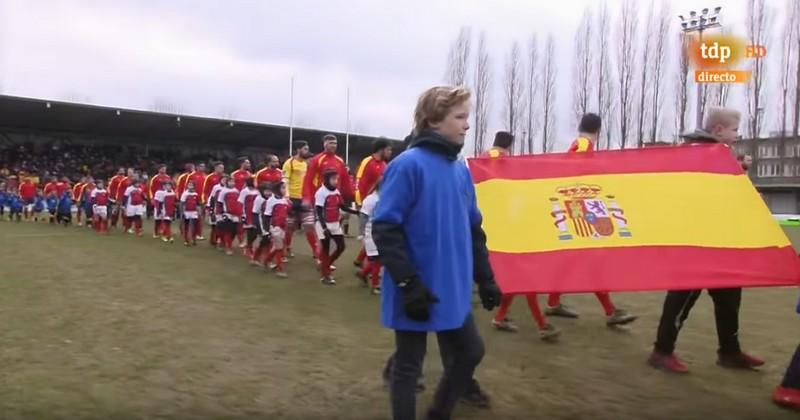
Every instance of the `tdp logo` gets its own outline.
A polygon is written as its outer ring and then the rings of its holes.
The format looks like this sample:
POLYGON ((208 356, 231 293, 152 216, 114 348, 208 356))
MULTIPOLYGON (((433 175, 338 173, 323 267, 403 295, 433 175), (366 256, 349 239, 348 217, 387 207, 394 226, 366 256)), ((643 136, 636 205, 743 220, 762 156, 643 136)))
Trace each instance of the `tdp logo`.
POLYGON ((721 45, 717 42, 715 42, 710 46, 705 43, 700 43, 700 54, 703 59, 712 59, 717 60, 723 65, 731 56, 731 46, 721 45))

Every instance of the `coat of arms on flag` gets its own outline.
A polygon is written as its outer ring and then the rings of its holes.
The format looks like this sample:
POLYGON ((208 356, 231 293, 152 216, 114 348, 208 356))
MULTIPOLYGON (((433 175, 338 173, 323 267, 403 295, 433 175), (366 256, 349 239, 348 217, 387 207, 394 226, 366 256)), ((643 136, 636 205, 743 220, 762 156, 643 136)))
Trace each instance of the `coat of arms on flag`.
POLYGON ((597 185, 576 184, 557 188, 556 191, 561 197, 549 197, 552 208, 550 215, 555 219, 553 224, 558 231, 558 240, 572 240, 575 235, 584 238, 599 238, 612 236, 616 233, 620 237, 631 237, 631 233, 628 227, 628 222, 614 195, 602 195, 602 187, 597 185))

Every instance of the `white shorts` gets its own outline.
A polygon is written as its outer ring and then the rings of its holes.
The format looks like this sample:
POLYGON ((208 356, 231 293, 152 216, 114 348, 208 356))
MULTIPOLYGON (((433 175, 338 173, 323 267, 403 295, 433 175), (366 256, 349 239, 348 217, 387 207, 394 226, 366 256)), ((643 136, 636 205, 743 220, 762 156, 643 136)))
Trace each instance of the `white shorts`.
POLYGON ((185 211, 183 214, 183 218, 192 220, 200 218, 199 217, 199 213, 196 211, 185 211))
POLYGON ((270 232, 272 243, 273 249, 280 249, 284 248, 285 244, 286 232, 283 228, 273 226, 270 228, 270 232))
POLYGON ((146 213, 145 205, 141 204, 143 205, 128 205, 126 208, 126 217, 142 216, 146 213))
POLYGON ((93 205, 92 210, 94 215, 98 216, 99 218, 106 219, 108 215, 108 213, 107 215, 108 210, 107 206, 99 205, 93 205))
MULTIPOLYGON (((326 226, 331 235, 343 235, 343 231, 339 222, 326 222, 326 226)), ((315 227, 316 233, 319 239, 324 239, 324 231, 321 222, 316 222, 315 227)))
POLYGON ((366 255, 369 257, 376 257, 379 255, 377 247, 371 235, 368 235, 363 238, 363 243, 366 255))

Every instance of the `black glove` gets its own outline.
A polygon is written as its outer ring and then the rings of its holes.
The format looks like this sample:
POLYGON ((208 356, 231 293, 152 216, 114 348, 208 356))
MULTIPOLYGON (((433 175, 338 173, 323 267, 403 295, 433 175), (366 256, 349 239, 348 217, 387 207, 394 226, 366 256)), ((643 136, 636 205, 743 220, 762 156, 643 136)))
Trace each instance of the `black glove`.
POLYGON ((483 307, 489 312, 499 305, 502 297, 502 293, 494 280, 494 279, 480 283, 478 288, 479 294, 483 307))
POLYGON ((401 294, 404 312, 409 319, 422 322, 429 320, 430 316, 430 305, 440 301, 422 282, 419 278, 413 277, 398 284, 401 294))

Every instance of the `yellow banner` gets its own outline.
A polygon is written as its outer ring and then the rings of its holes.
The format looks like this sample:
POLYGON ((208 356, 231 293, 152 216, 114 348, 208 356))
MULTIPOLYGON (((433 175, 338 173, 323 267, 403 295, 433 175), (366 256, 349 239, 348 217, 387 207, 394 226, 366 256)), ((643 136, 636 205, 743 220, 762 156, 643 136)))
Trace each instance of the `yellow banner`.
POLYGON ((514 253, 606 247, 622 247, 664 245, 728 248, 758 248, 790 245, 788 240, 777 223, 767 216, 768 209, 746 176, 705 173, 637 173, 514 181, 498 179, 481 182, 476 186, 479 204, 483 214, 489 250, 514 253))

